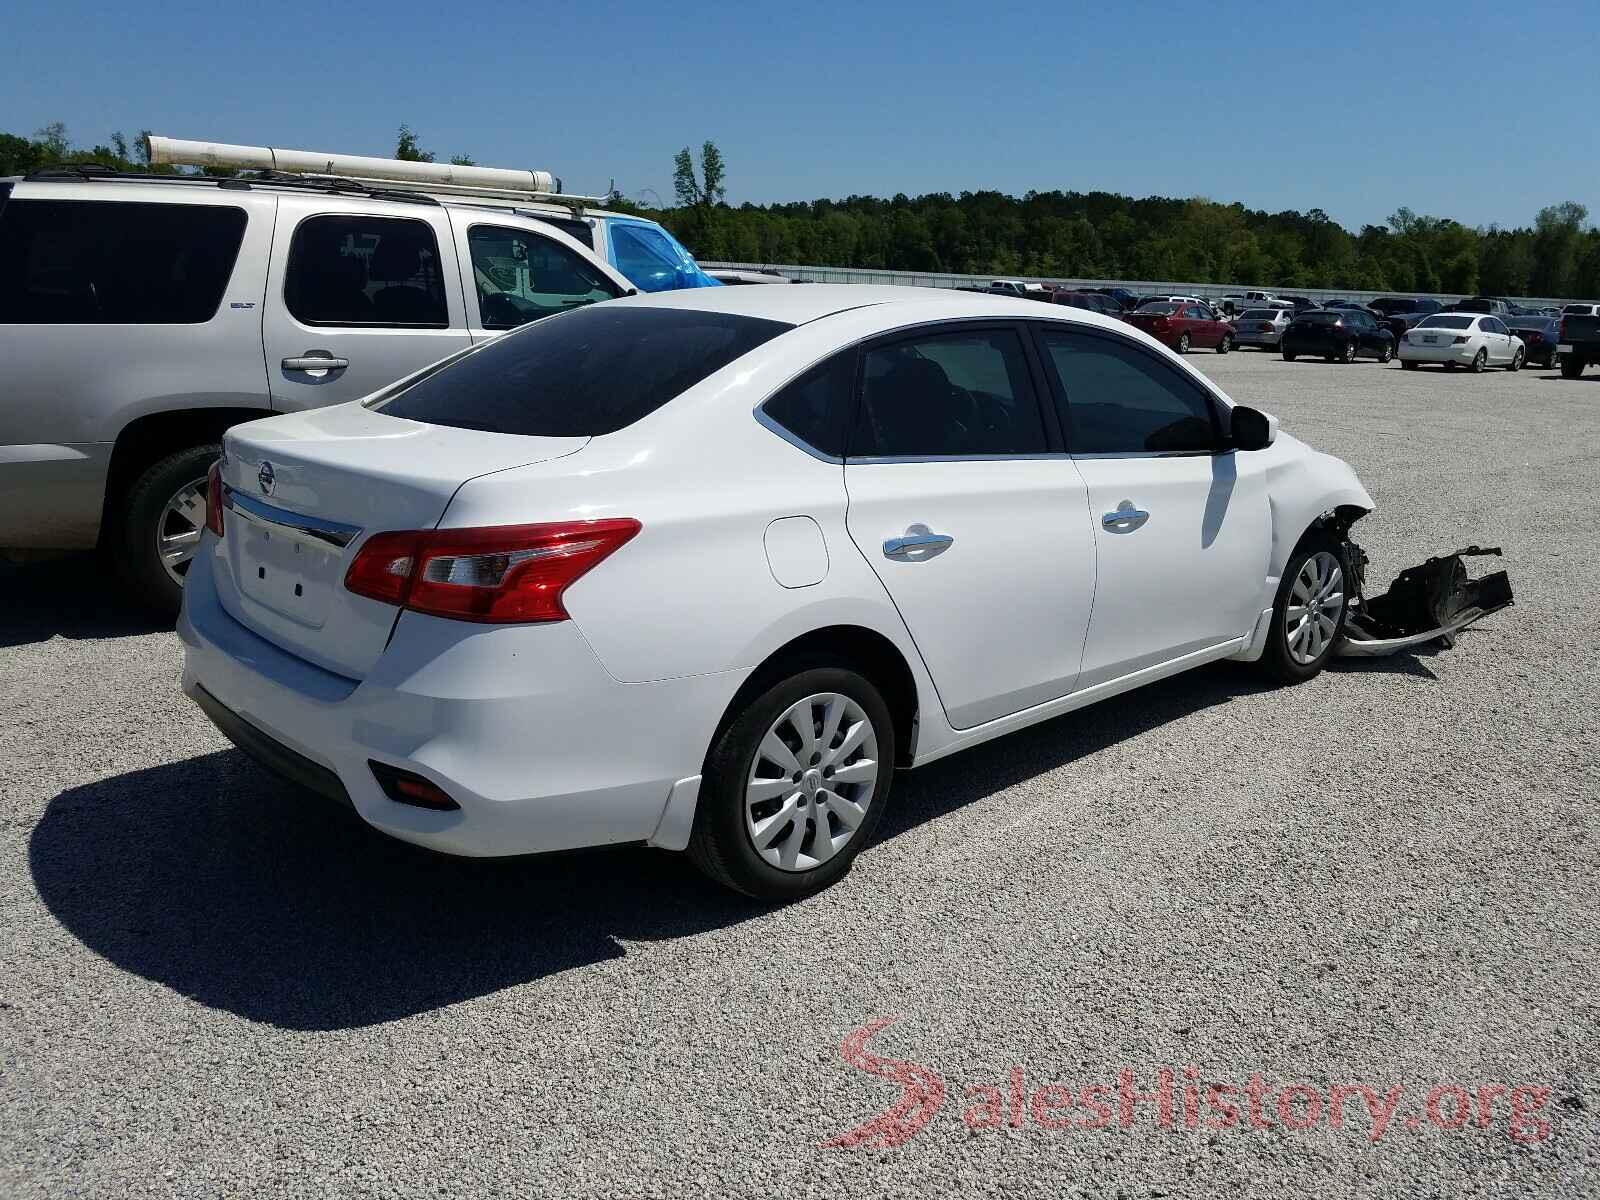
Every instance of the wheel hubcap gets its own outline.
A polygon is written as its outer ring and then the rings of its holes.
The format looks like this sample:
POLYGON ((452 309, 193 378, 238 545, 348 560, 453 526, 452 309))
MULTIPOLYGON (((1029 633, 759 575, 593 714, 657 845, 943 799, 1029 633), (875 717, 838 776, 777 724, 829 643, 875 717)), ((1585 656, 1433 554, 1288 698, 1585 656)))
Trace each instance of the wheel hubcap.
POLYGON ((1319 551, 1305 561, 1296 576, 1285 611, 1284 630, 1288 652, 1292 660, 1303 666, 1316 662, 1325 652, 1337 632, 1344 600, 1342 589, 1342 570, 1336 557, 1329 552, 1319 551))
POLYGON ((849 842, 865 820, 879 773, 878 748, 874 727, 858 703, 840 693, 817 693, 795 703, 772 724, 757 749, 747 782, 745 807, 747 831, 756 850, 767 863, 784 871, 798 872, 812 869, 834 858, 849 842))
POLYGON ((201 478, 184 485, 169 499, 156 526, 156 552, 169 576, 181 585, 200 540, 206 517, 205 479, 201 478))

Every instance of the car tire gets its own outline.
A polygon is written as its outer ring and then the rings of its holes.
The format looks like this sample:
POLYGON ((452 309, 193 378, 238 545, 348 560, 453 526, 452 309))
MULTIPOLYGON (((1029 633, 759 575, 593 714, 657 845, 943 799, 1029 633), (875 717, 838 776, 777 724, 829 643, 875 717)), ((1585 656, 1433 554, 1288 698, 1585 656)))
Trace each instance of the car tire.
POLYGON ((1487 354, 1486 349, 1480 349, 1475 356, 1470 366, 1471 373, 1481 373, 1486 369, 1487 363, 1487 354))
POLYGON ((1586 365, 1584 361, 1571 355, 1565 355, 1560 358, 1560 370, 1563 378, 1575 379, 1580 377, 1586 365))
POLYGON ((1224 334, 1218 344, 1217 349, 1218 354, 1227 354, 1233 349, 1233 341, 1230 335, 1224 334))
POLYGON ((1177 353, 1181 355, 1187 354, 1190 349, 1190 336, 1186 333, 1182 333, 1179 338, 1175 348, 1177 353))
POLYGON ((1395 352, 1393 346, 1389 344, 1385 344, 1380 351, 1378 358, 1379 364, 1388 364, 1393 358, 1395 352))
POLYGON ((1524 363, 1525 352, 1521 349, 1519 349, 1514 352, 1513 358, 1508 368, 1509 371, 1514 373, 1520 371, 1524 363))
POLYGON ((1349 364, 1354 363, 1357 357, 1358 345, 1353 339, 1345 344, 1339 357, 1341 362, 1345 364, 1349 364))
POLYGON ((1402 360, 1400 362, 1402 369, 1409 370, 1417 370, 1420 364, 1416 361, 1412 360, 1402 360))
POLYGON ((1292 362, 1296 361, 1297 355, 1294 353, 1286 350, 1281 352, 1283 360, 1287 362, 1292 362))
POLYGON ((138 475, 115 507, 121 510, 104 545, 113 557, 113 564, 138 603, 165 618, 175 618, 182 601, 182 579, 204 526, 203 507, 196 512, 193 502, 196 489, 200 503, 204 503, 207 473, 222 451, 218 444, 212 443, 179 450, 155 462, 138 475), (187 548, 188 554, 175 569, 168 570, 161 547, 164 538, 170 555, 187 548), (192 538, 187 536, 192 525, 192 538))
POLYGON ((1271 625, 1260 664, 1272 678, 1287 685, 1304 682, 1319 674, 1342 640, 1348 605, 1349 569, 1340 546, 1329 537, 1307 538, 1290 556, 1274 603, 1271 625), (1321 584, 1331 578, 1330 572, 1338 572, 1332 586, 1338 596, 1337 609, 1316 597, 1321 584), (1301 600, 1318 600, 1310 614, 1301 600), (1313 617, 1320 612, 1322 620, 1313 617))
MULTIPOLYGON (((707 755, 688 853, 694 864, 715 881, 757 899, 787 903, 817 893, 842 877, 880 823, 891 790, 897 751, 892 715, 879 689, 868 678, 845 666, 815 663, 773 680, 725 723, 707 755), (839 703, 843 710, 832 739, 836 753, 853 717, 867 727, 841 761, 856 769, 866 760, 877 764, 869 786, 854 782, 852 796, 826 791, 835 766, 825 761, 830 748, 820 746, 808 758, 794 720, 808 720, 805 703, 811 700, 810 719, 825 725, 829 703, 839 703), (831 833, 829 854, 816 855, 818 830, 824 824, 831 833), (772 738, 790 751, 785 763, 769 756, 772 738), (777 833, 764 850, 756 846, 757 831, 777 833), (760 822, 777 820, 786 809, 793 815, 777 828, 760 822), (767 796, 763 782, 781 783, 781 790, 767 796), (849 830, 846 812, 853 813, 857 824, 849 830), (798 766, 801 779, 783 778, 798 766)), ((812 723, 811 737, 822 732, 812 723)))

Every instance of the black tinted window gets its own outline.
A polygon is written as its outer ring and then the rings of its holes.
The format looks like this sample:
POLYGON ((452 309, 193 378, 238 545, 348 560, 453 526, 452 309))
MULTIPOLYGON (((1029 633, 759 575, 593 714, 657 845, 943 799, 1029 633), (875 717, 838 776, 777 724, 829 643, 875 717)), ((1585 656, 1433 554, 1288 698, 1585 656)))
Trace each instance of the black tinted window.
POLYGON ((583 308, 527 326, 423 378, 377 407, 390 415, 440 425, 504 433, 547 436, 596 436, 614 432, 643 418, 717 370, 793 326, 784 323, 725 314, 618 304, 583 308))
POLYGON ((1049 447, 1020 335, 1008 328, 930 335, 868 350, 863 354, 861 400, 848 451, 852 457, 963 456, 1041 453, 1049 447))
POLYGON ((520 210, 518 214, 528 216, 555 227, 591 249, 594 249, 594 237, 592 228, 587 221, 575 218, 563 218, 520 210))
POLYGON ((523 230, 499 226, 475 225, 469 229, 470 256, 482 327, 493 330, 508 329, 564 310, 615 297, 620 291, 592 264, 555 240, 523 230))
POLYGON ((403 218, 332 215, 307 218, 295 231, 286 271, 285 302, 291 314, 306 325, 448 328, 447 309, 436 238, 427 222, 403 218))
POLYGON ((761 408, 768 418, 805 444, 822 453, 834 457, 843 456, 846 426, 853 397, 855 354, 845 353, 813 368, 769 399, 761 408))
POLYGON ((34 324, 78 323, 189 324, 207 322, 216 314, 235 262, 247 222, 246 212, 237 207, 129 202, 12 200, 0 216, 0 322, 34 324))
POLYGON ((1069 448, 1075 453, 1210 452, 1219 447, 1211 399, 1199 386, 1159 357, 1119 338, 1086 334, 1068 330, 1044 329, 1041 336, 1066 398, 1069 448))

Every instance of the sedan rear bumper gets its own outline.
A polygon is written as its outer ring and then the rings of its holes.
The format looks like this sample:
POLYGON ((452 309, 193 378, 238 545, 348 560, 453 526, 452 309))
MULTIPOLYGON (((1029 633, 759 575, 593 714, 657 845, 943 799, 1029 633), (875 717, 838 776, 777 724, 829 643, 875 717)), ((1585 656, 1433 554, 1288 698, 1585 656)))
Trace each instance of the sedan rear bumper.
POLYGON ((1401 343, 1398 356, 1402 362, 1409 361, 1423 363, 1450 364, 1466 365, 1472 362, 1479 349, 1470 345, 1441 344, 1437 345, 1414 344, 1408 341, 1401 343))

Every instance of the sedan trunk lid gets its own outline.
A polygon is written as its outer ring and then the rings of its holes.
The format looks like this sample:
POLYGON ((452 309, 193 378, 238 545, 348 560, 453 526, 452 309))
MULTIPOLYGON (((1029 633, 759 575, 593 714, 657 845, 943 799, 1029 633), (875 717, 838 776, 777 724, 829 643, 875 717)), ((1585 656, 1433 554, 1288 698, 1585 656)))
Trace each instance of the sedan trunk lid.
POLYGON ((349 592, 343 585, 346 571, 366 537, 378 531, 435 528, 456 490, 470 478, 574 454, 589 438, 520 436, 424 424, 347 404, 251 422, 230 430, 223 441, 224 537, 212 548, 220 603, 235 619, 272 643, 321 667, 350 678, 361 679, 383 653, 399 609, 349 592))

